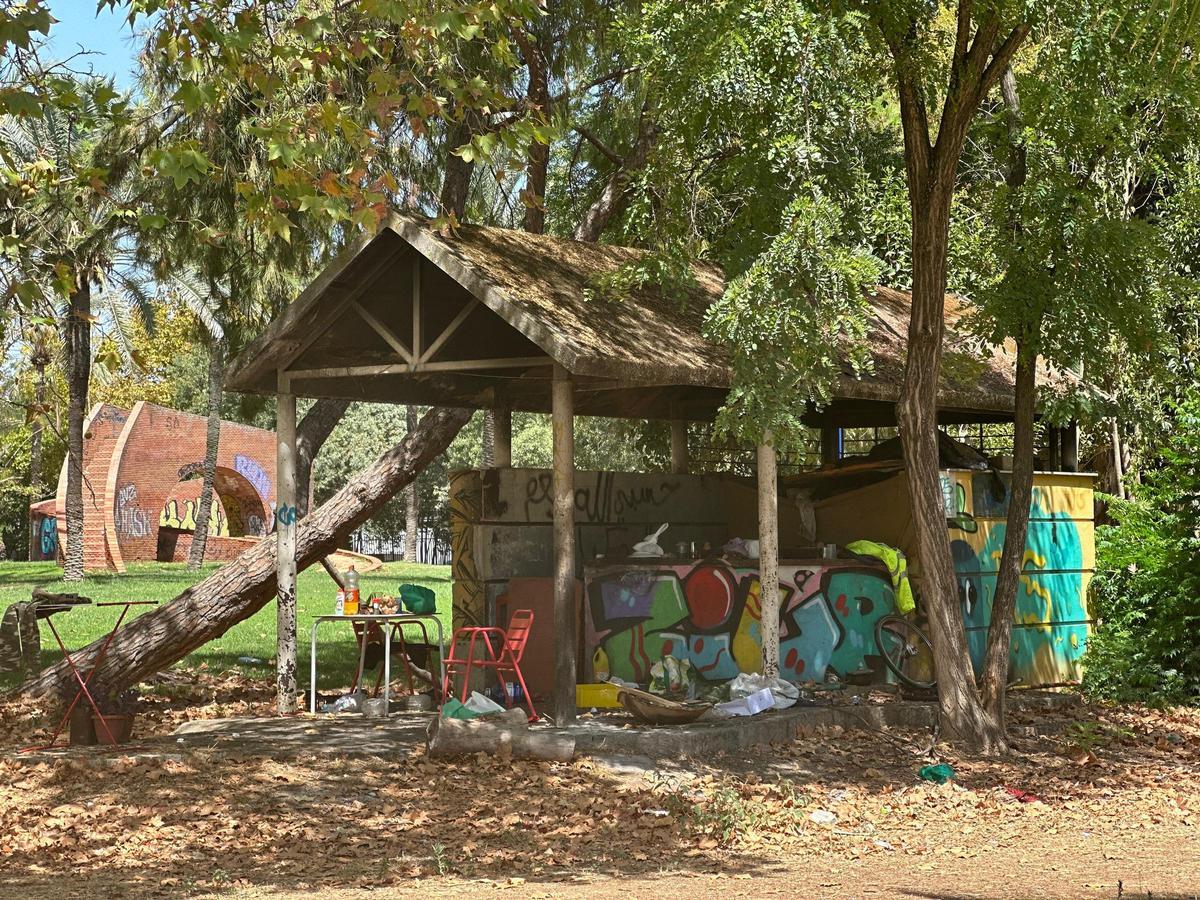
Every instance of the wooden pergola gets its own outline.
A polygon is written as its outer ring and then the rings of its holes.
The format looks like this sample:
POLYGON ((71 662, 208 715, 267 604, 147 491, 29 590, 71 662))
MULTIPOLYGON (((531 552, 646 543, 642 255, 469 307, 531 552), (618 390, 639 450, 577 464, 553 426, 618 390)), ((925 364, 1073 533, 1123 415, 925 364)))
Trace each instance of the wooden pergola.
MULTIPOLYGON (((574 719, 576 667, 573 422, 576 414, 671 421, 673 469, 687 471, 687 422, 713 420, 733 380, 728 354, 702 337, 704 313, 725 289, 722 273, 715 266, 695 265, 695 286, 682 296, 665 296, 652 286, 633 289, 617 299, 600 290, 601 279, 642 256, 639 250, 468 225, 447 237, 433 231, 425 219, 395 214, 372 236, 353 242, 229 367, 225 384, 231 390, 277 396, 278 452, 277 560, 280 634, 295 633, 296 400, 297 396, 495 410, 495 466, 511 465, 511 413, 515 410, 551 413, 553 428, 553 509, 556 654, 555 704, 560 722, 574 719)), ((909 297, 881 288, 873 297, 869 343, 873 366, 870 374, 843 373, 826 408, 805 407, 804 421, 822 429, 824 446, 839 428, 895 424, 895 404, 903 370, 909 297)), ((956 298, 947 297, 948 358, 963 364, 943 367, 939 419, 946 423, 1010 421, 1012 416, 1014 353, 1010 346, 983 353, 956 327, 964 309, 956 298)), ((778 637, 777 583, 778 551, 776 453, 768 433, 757 447, 764 659, 776 658, 778 637)), ((1069 377, 1041 369, 1041 383, 1059 383, 1069 377)))

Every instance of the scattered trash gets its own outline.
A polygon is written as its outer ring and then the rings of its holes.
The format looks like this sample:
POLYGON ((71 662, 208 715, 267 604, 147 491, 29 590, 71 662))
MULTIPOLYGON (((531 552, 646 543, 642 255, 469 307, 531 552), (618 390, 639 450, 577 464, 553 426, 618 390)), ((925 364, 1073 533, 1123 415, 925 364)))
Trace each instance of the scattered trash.
POLYGON ((657 541, 664 531, 669 527, 669 523, 664 523, 653 533, 647 536, 641 541, 633 545, 631 557, 661 557, 665 555, 665 552, 657 541))
POLYGON ((1020 789, 1004 786, 1005 792, 1017 799, 1019 802, 1026 803, 1041 802, 1041 798, 1029 792, 1020 789))
POLYGON ((837 815, 830 811, 822 809, 818 809, 809 814, 809 819, 814 823, 820 825, 830 826, 836 823, 838 819, 837 815))
POLYGON ((757 673, 751 674, 741 673, 730 682, 730 697, 732 701, 766 689, 770 690, 773 696, 773 707, 783 709, 795 705, 800 695, 799 689, 796 685, 778 678, 768 678, 757 673))
POLYGON ((722 703, 717 704, 714 708, 719 716, 724 717, 751 716, 776 707, 774 696, 769 688, 764 688, 753 693, 722 703))
POLYGON ((921 779, 941 785, 955 778, 955 773, 952 767, 945 763, 934 765, 927 765, 923 767, 918 771, 918 775, 921 779))
POLYGON ((239 664, 251 666, 268 666, 269 662, 264 659, 252 656, 240 656, 236 659, 239 664))
POLYGON ((388 712, 388 700, 382 697, 366 699, 362 705, 362 711, 364 716, 370 718, 378 718, 386 716, 388 712))
POLYGON ((829 792, 828 799, 830 803, 839 803, 845 800, 848 795, 848 791, 845 789, 834 789, 829 792))
POLYGON ((644 815, 652 816, 656 818, 667 817, 669 814, 668 810, 659 808, 647 808, 642 811, 644 815))
POLYGON ((872 844, 878 849, 886 851, 894 851, 894 846, 888 841, 880 839, 875 839, 872 844))
POLYGON ((477 691, 473 691, 464 705, 467 710, 469 710, 477 716, 481 716, 504 712, 504 707, 477 691))
POLYGON ((690 660, 679 660, 670 654, 651 665, 649 691, 655 694, 677 695, 686 693, 689 699, 694 699, 696 676, 690 660))
POLYGON ((362 691, 357 691, 343 696, 337 699, 328 710, 333 713, 350 712, 359 712, 365 696, 362 691))

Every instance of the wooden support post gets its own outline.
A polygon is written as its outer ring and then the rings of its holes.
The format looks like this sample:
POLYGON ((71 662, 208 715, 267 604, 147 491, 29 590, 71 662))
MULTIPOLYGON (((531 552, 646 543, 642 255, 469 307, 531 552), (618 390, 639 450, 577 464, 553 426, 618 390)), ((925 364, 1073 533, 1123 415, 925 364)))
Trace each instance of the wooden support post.
POLYGON ((1047 429, 1048 455, 1048 469, 1051 471, 1061 471, 1061 429, 1056 426, 1049 426, 1047 429))
POLYGON ((777 457, 769 430, 757 447, 758 510, 760 553, 759 557, 760 605, 761 612, 760 627, 763 669, 762 674, 768 677, 779 677, 779 628, 778 517, 777 457))
POLYGON ((1061 450, 1062 466, 1064 471, 1073 472, 1079 471, 1079 440, 1078 421, 1072 420, 1061 430, 1061 450))
POLYGON ((675 474, 686 474, 689 470, 690 462, 688 444, 688 434, 687 421, 680 419, 674 419, 670 421, 671 435, 671 472, 675 474))
POLYGON ((573 387, 570 373, 556 362, 552 385, 553 497, 555 646, 555 677, 554 702, 557 725, 571 724, 576 719, 576 642, 574 496, 573 387))
POLYGON ((280 377, 280 390, 277 394, 277 501, 275 515, 276 539, 277 606, 277 710, 280 715, 289 715, 297 711, 296 650, 297 628, 296 591, 296 417, 296 395, 282 390, 287 381, 280 377))
POLYGON ((493 467, 498 468, 509 468, 512 464, 512 410, 496 407, 493 411, 493 467))
POLYGON ((829 424, 822 424, 821 429, 821 444, 820 448, 822 465, 832 464, 840 459, 839 449, 839 428, 829 424))

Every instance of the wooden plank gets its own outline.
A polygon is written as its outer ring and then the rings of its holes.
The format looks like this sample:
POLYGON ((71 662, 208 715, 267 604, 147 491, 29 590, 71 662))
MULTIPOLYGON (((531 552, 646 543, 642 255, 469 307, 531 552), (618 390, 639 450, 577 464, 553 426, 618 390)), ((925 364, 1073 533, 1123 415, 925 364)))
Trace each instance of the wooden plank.
POLYGON ((757 476, 760 555, 759 560, 761 618, 760 623, 763 674, 768 677, 779 677, 779 622, 780 614, 778 560, 778 512, 777 457, 771 434, 768 430, 757 448, 758 470, 757 476))
POLYGON ((275 513, 276 535, 277 613, 277 710, 280 715, 289 715, 297 712, 296 651, 297 611, 296 606, 296 399, 294 394, 279 392, 277 397, 277 505, 275 513))
POLYGON ((349 306, 406 362, 410 364, 414 362, 414 355, 395 333, 384 323, 357 301, 353 301, 349 306))
POLYGON ((419 361, 424 362, 430 361, 447 341, 465 321, 473 310, 481 304, 477 298, 472 298, 446 327, 442 332, 430 345, 419 361))
POLYGON ((554 705, 557 725, 574 723, 576 716, 576 643, 574 489, 573 387, 569 371, 556 363, 552 385, 553 496, 555 649, 554 705))
POLYGON ((414 360, 419 360, 423 357, 422 326, 422 300, 420 267, 421 263, 421 254, 414 254, 412 273, 412 351, 414 360))

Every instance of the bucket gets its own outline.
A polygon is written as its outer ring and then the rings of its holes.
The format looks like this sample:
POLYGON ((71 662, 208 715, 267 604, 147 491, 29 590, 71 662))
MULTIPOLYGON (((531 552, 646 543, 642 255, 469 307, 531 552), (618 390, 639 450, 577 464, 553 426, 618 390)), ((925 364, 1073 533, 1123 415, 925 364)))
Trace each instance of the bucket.
POLYGON ((133 716, 128 714, 109 714, 102 716, 93 714, 95 734, 98 743, 108 745, 126 743, 131 738, 133 727, 133 716), (109 737, 110 733, 112 737, 111 742, 109 737))

